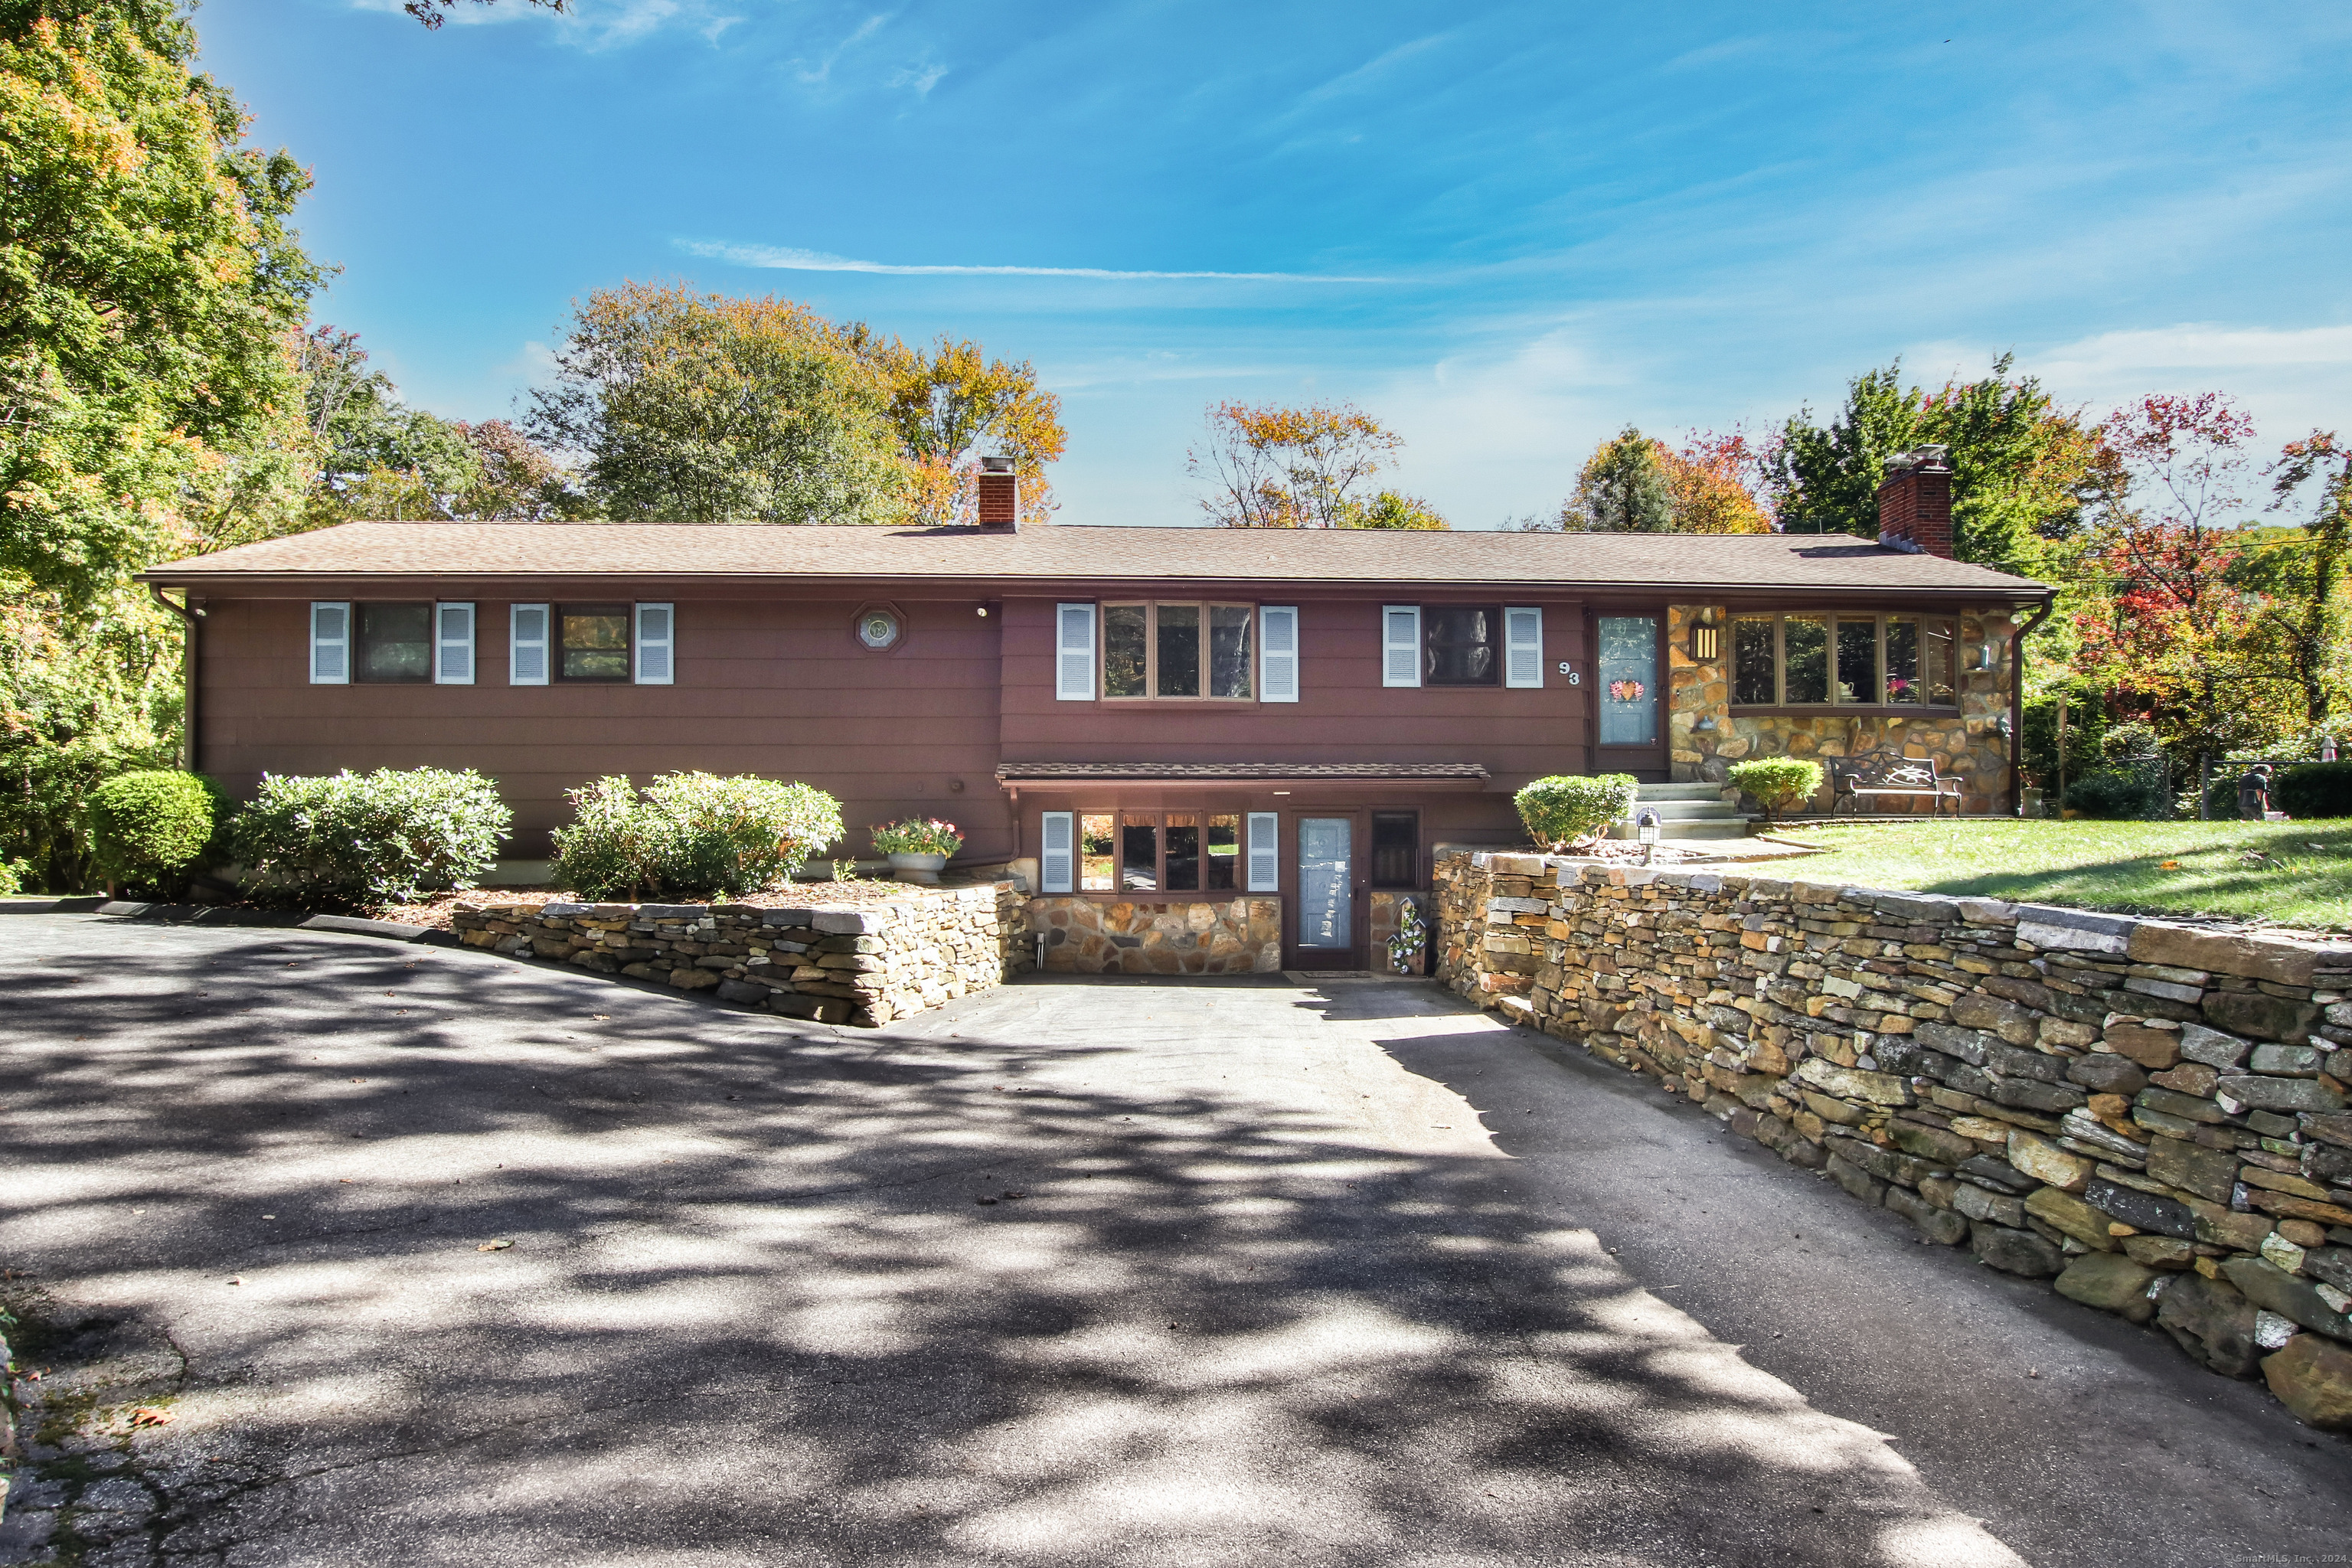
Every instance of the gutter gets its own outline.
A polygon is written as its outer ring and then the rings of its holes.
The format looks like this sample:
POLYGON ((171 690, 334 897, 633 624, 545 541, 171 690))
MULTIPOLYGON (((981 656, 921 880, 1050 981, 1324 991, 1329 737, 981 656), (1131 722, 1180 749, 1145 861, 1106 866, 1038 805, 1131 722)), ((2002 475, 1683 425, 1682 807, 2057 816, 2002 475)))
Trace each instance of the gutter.
POLYGON ((2030 619, 2014 627, 2012 635, 2012 687, 2011 706, 2010 767, 2009 795, 2015 811, 2021 816, 2023 805, 2021 783, 2023 645, 2026 637, 2046 621, 2054 610, 2054 597, 2043 601, 2030 619))
POLYGON ((168 600, 158 584, 147 582, 148 593, 155 604, 184 621, 184 732, 181 761, 183 771, 195 773, 197 754, 198 689, 197 679, 198 636, 204 611, 168 600))

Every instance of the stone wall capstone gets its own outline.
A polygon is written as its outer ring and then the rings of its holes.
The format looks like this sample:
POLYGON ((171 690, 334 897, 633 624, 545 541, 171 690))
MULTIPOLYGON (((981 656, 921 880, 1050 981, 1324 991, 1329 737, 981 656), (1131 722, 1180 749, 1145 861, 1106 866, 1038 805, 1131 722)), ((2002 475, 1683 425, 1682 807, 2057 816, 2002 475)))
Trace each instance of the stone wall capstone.
POLYGON ((908 889, 879 901, 772 908, 739 904, 624 904, 545 900, 460 903, 452 924, 462 944, 515 956, 565 962, 596 972, 658 981, 794 1017, 865 1026, 886 1024, 970 993, 991 988, 1030 964, 1019 886, 1009 880, 959 888, 908 889))
POLYGON ((2161 1329, 2206 1366, 2232 1376, 2259 1375, 2310 1426, 2352 1431, 2352 943, 2241 935, 2060 908, 1712 873, 1594 866, 1551 856, 1477 854, 1444 857, 1437 867, 1438 978, 1458 992, 1682 1093, 1740 1133, 2000 1270, 2050 1279, 2068 1297, 2161 1329))

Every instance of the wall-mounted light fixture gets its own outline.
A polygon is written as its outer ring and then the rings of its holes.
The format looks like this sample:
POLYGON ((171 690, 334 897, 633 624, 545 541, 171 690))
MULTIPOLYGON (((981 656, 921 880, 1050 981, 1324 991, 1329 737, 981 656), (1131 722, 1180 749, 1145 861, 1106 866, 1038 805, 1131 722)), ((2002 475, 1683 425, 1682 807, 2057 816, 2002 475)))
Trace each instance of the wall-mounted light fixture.
POLYGON ((1715 610, 1711 606, 1699 609, 1690 627, 1690 656, 1694 662, 1711 662, 1718 658, 1720 642, 1715 610))

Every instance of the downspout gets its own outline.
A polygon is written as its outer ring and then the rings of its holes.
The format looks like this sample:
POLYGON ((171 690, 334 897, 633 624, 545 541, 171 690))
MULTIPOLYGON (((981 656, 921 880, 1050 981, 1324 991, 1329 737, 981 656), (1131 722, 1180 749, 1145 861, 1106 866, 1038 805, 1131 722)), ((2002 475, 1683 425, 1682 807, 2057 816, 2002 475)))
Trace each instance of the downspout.
POLYGON ((2022 716, 2023 643, 2027 636, 2048 619, 2054 608, 2054 598, 2044 602, 2029 620, 2014 628, 2012 636, 2012 688, 2010 718, 2011 732, 2009 738, 2010 773, 2009 796, 2014 813, 2021 816, 2023 806, 2021 761, 2023 732, 2022 716))
POLYGON ((184 622, 184 710, 182 759, 183 771, 195 773, 197 765, 197 728, 198 708, 197 669, 199 622, 205 612, 167 599, 159 585, 152 583, 146 585, 152 601, 184 622))

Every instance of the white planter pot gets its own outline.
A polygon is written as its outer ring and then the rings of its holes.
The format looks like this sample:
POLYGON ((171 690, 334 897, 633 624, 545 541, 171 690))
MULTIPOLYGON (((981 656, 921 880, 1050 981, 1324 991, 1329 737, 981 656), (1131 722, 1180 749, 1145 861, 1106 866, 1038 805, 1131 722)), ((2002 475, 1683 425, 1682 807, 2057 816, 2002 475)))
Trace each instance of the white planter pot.
POLYGON ((893 854, 887 857, 898 879, 917 885, 938 886, 948 857, 939 854, 893 854))

